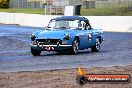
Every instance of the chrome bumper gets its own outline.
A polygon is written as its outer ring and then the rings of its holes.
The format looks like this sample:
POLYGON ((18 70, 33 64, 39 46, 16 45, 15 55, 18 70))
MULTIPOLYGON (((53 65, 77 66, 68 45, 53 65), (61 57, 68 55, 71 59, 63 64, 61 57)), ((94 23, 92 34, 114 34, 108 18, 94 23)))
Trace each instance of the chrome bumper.
POLYGON ((30 46, 37 47, 71 47, 73 45, 34 45, 30 44, 30 46))

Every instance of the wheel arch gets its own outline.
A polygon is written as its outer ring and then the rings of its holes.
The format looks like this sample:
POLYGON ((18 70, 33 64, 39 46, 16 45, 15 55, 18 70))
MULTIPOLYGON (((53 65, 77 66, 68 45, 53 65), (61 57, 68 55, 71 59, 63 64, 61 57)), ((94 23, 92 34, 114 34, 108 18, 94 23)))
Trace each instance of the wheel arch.
POLYGON ((102 43, 102 41, 101 36, 96 37, 99 38, 100 43, 102 43))
POLYGON ((75 36, 75 38, 76 40, 77 38, 80 45, 80 41, 79 36, 75 36))

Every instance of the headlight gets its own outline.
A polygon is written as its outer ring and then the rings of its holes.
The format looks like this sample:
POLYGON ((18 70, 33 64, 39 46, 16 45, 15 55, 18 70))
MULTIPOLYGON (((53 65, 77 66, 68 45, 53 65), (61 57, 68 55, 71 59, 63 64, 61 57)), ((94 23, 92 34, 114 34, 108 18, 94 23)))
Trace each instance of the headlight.
POLYGON ((33 33, 30 37, 32 41, 34 41, 36 37, 35 33, 34 35, 33 33))
POLYGON ((36 45, 37 43, 33 41, 32 44, 32 45, 36 45))
POLYGON ((64 38, 66 40, 70 40, 71 36, 68 34, 66 34, 64 38))

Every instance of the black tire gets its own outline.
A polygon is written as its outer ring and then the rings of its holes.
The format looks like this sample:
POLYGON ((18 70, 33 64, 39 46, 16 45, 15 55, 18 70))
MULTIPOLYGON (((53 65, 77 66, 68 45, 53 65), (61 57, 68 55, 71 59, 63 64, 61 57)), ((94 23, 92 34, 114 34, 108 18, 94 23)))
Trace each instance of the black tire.
POLYGON ((72 43, 72 46, 70 50, 70 54, 75 55, 78 53, 79 41, 77 38, 75 38, 72 43))
POLYGON ((82 85, 86 83, 86 78, 83 76, 77 76, 76 78, 76 82, 80 85, 82 85))
POLYGON ((94 52, 98 52, 100 49, 100 41, 98 37, 96 40, 96 43, 95 44, 92 48, 91 46, 91 51, 94 52))
POLYGON ((41 51, 33 49, 34 48, 31 48, 31 52, 33 56, 40 56, 41 52, 41 51))

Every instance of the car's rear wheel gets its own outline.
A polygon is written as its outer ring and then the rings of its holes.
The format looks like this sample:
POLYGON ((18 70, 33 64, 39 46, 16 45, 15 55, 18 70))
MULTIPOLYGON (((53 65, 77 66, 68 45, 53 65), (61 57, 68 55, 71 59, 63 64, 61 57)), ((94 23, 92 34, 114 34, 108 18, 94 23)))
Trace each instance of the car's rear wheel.
POLYGON ((73 41, 72 46, 70 52, 71 50, 70 54, 74 55, 78 53, 79 41, 76 37, 73 41))
POLYGON ((41 52, 42 51, 38 50, 31 48, 31 52, 33 56, 40 56, 41 52))
POLYGON ((96 41, 95 45, 92 47, 91 48, 92 52, 98 52, 100 49, 100 41, 98 37, 96 40, 96 41))

